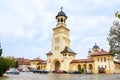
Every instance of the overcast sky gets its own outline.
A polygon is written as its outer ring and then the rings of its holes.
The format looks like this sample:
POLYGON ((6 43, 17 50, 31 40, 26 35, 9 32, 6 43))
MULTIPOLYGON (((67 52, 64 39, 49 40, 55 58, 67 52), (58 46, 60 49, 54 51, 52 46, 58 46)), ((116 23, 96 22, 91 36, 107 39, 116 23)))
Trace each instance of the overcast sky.
POLYGON ((4 56, 8 56, 21 57, 32 59, 39 57, 43 59, 47 59, 45 54, 51 50, 51 45, 52 33, 53 33, 52 29, 56 26, 56 22, 55 17, 60 10, 60 7, 63 6, 63 10, 66 14, 68 17, 67 22, 67 26, 70 30, 71 48, 73 51, 77 53, 77 58, 85 58, 87 57, 89 48, 93 49, 92 48, 96 42, 99 47, 105 49, 103 50, 109 51, 109 45, 107 41, 107 37, 111 26, 112 26, 112 24, 115 19, 114 13, 117 11, 120 11, 120 0, 0 0, 0 42, 2 43, 3 53, 4 56))

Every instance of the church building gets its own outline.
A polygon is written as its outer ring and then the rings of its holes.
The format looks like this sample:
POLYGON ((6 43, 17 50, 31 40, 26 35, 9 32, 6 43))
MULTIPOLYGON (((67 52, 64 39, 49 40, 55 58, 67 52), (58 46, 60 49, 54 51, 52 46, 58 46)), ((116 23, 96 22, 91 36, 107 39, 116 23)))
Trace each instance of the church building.
MULTIPOLYGON (((115 62, 114 59, 114 55, 110 54, 109 52, 105 51, 104 50, 99 48, 95 42, 95 44, 92 49, 88 51, 88 58, 86 59, 76 59, 76 57, 77 53, 73 51, 70 47, 71 47, 71 42, 69 32, 70 32, 70 28, 69 30, 66 24, 66 21, 68 17, 66 16, 65 11, 64 13, 61 7, 60 13, 59 11, 55 18, 57 22, 56 25, 53 29, 52 42, 51 47, 51 51, 50 51, 46 54, 47 58, 46 63, 45 61, 41 62, 39 61, 36 65, 36 67, 39 67, 39 69, 46 70, 50 71, 59 70, 69 71, 76 70, 78 71, 83 69, 87 71, 85 72, 92 71, 94 73, 102 73, 100 72, 109 73, 115 73, 116 71, 116 74, 119 69, 120 71, 120 62, 115 62)), ((34 59, 33 61, 35 61, 34 59)))

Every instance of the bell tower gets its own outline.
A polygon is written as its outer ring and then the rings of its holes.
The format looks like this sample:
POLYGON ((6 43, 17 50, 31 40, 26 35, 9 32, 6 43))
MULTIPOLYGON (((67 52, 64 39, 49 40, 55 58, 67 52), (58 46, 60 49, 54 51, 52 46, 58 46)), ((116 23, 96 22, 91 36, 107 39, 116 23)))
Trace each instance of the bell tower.
POLYGON ((51 52, 55 54, 59 54, 63 49, 64 51, 65 46, 70 47, 69 31, 71 31, 67 28, 66 23, 67 17, 65 13, 64 13, 62 9, 63 9, 62 6, 60 12, 59 11, 56 17, 56 19, 57 23, 55 28, 53 28, 53 32, 52 43, 52 47, 51 52))
POLYGON ((57 25, 57 27, 62 25, 66 26, 66 22, 67 18, 66 14, 64 13, 62 9, 64 8, 62 7, 61 6, 61 10, 56 17, 57 23, 56 27, 57 25))
POLYGON ((53 29, 53 34, 52 38, 51 51, 50 51, 46 54, 47 56, 47 65, 46 69, 49 71, 59 70, 63 70, 68 71, 70 67, 70 63, 74 58, 75 60, 76 53, 71 50, 70 47, 71 42, 69 36, 69 31, 71 31, 67 28, 66 23, 67 17, 65 13, 64 13, 62 9, 63 9, 62 6, 60 12, 58 12, 58 13, 55 18, 56 18, 56 22, 57 22, 55 27, 53 29))

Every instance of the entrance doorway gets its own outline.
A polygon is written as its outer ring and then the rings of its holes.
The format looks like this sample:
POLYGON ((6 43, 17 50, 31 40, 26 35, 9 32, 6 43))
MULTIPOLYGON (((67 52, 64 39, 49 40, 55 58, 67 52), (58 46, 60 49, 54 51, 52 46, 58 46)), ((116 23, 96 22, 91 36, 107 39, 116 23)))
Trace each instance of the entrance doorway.
POLYGON ((55 71, 59 70, 60 66, 60 62, 58 61, 56 61, 55 64, 55 70, 54 68, 55 71))
POLYGON ((105 73, 105 68, 101 67, 98 67, 98 73, 105 73))

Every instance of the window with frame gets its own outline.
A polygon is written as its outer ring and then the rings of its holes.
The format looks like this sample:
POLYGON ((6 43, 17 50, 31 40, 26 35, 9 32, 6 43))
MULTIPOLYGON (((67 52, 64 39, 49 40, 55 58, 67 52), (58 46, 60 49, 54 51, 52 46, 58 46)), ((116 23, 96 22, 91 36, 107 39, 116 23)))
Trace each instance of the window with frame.
POLYGON ((59 50, 59 46, 55 46, 55 50, 59 50))

